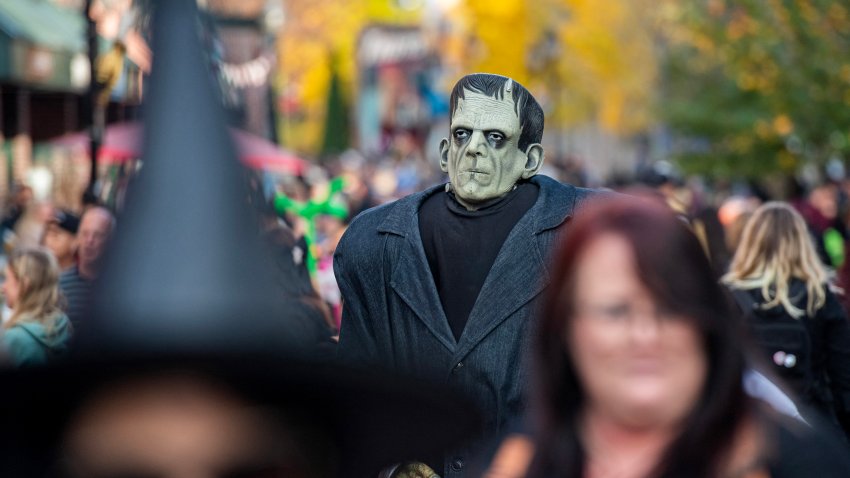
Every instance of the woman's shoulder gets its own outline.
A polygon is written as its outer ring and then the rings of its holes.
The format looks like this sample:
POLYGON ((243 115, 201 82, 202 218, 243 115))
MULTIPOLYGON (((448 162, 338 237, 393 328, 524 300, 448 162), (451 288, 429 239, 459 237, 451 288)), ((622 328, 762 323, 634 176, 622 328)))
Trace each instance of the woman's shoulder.
POLYGON ((72 334, 72 326, 65 313, 59 312, 49 318, 50 325, 46 326, 42 321, 24 320, 5 330, 2 336, 3 347, 17 365, 46 362, 50 356, 63 354, 66 350, 72 334))
POLYGON ((19 366, 34 363, 40 363, 44 361, 40 338, 44 334, 44 329, 41 324, 33 323, 21 323, 13 326, 5 330, 2 335, 2 343, 4 351, 14 365, 19 366))
POLYGON ((34 329, 43 329, 43 327, 39 324, 18 323, 7 329, 3 332, 2 336, 3 342, 10 342, 33 341, 37 340, 33 335, 34 329))

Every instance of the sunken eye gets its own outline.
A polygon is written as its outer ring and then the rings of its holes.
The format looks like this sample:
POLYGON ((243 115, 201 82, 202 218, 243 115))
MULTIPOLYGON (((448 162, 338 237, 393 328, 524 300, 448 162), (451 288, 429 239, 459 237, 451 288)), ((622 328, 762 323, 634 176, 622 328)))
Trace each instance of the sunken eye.
POLYGON ((466 140, 470 135, 470 131, 462 128, 457 128, 459 129, 455 129, 453 134, 455 139, 460 140, 466 140))
POLYGON ((498 143, 502 142, 505 138, 503 134, 495 131, 492 131, 487 133, 487 137, 489 141, 493 142, 498 143))

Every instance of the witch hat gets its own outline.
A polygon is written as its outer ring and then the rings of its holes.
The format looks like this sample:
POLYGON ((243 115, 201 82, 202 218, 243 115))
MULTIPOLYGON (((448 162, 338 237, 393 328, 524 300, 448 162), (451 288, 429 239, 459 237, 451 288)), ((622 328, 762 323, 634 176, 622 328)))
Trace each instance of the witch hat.
POLYGON ((89 323, 91 331, 80 331, 80 346, 88 351, 114 347, 123 351, 154 348, 217 349, 243 342, 288 353, 320 339, 321 327, 284 299, 275 284, 268 254, 259 238, 259 225, 255 210, 248 206, 249 191, 245 180, 246 172, 239 162, 227 131, 219 101, 197 37, 195 6, 183 1, 158 3, 157 8, 170 14, 156 14, 155 32, 156 53, 145 110, 145 144, 142 169, 128 196, 126 209, 109 251, 89 323), (245 327, 233 327, 233 323, 244 323, 245 327))
POLYGON ((99 280, 91 316, 79 329, 72 355, 67 360, 39 368, 0 371, 0 476, 41 476, 62 469, 61 453, 67 430, 80 408, 101 391, 128 379, 176 372, 207 376, 251 402, 306 420, 325 438, 326 455, 336 461, 336 476, 371 476, 383 466, 423 456, 432 456, 466 438, 477 426, 476 413, 440 388, 398 377, 378 376, 333 365, 315 365, 309 352, 322 337, 311 316, 297 300, 288 299, 273 286, 269 256, 264 254, 254 210, 248 206, 249 191, 228 136, 197 37, 197 12, 194 0, 163 0, 156 3, 154 27, 154 65, 145 111, 144 167, 132 187, 99 280))

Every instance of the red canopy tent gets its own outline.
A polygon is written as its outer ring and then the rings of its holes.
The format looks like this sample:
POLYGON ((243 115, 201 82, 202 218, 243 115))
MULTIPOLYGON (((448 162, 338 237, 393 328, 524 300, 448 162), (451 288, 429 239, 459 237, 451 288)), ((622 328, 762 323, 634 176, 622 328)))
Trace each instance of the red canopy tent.
MULTIPOLYGON (((246 166, 256 169, 299 175, 303 174, 308 166, 306 161, 263 138, 235 128, 229 128, 241 160, 246 166)), ((125 122, 108 125, 105 131, 104 138, 98 154, 98 162, 102 164, 119 163, 142 156, 143 126, 142 122, 125 122)), ((60 147, 89 149, 89 136, 87 132, 79 132, 64 135, 51 140, 50 143, 60 147)))

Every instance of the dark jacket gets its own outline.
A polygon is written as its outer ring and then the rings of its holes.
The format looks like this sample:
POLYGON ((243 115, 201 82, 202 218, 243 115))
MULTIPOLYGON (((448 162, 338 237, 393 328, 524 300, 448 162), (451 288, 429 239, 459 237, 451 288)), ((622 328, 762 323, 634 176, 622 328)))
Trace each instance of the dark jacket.
MULTIPOLYGON (((803 401, 802 405, 817 408, 832 407, 846 434, 850 435, 850 326, 844 309, 836 295, 827 288, 825 304, 812 316, 806 315, 800 318, 809 333, 812 353, 812 375, 818 387, 813 390, 803 390, 803 384, 788 383, 794 393, 803 401)), ((805 310, 808 298, 804 282, 796 279, 789 284, 789 296, 796 307, 805 310)), ((764 317, 778 317, 788 313, 780 305, 762 312, 764 317)), ((765 302, 759 289, 752 289, 747 291, 754 303, 761 304, 765 302)))
MULTIPOLYGON (((338 354, 343 361, 384 366, 399 372, 443 382, 473 400, 484 417, 480 442, 495 438, 499 431, 523 411, 523 394, 527 381, 527 368, 522 365, 527 345, 526 335, 549 279, 548 255, 575 208, 594 191, 561 184, 546 176, 536 176, 530 180, 539 186, 538 200, 510 232, 486 279, 459 340, 455 340, 443 311, 421 241, 418 222, 418 210, 424 199, 443 187, 439 186, 367 211, 355 218, 339 243, 334 258, 334 269, 344 302, 338 354)), ((443 477, 462 476, 472 453, 470 448, 455 451, 446 457, 443 477)))
POLYGON ((784 424, 774 425, 774 428, 766 431, 773 447, 773 452, 766 460, 770 478, 794 478, 801 477, 840 478, 850 476, 850 456, 848 452, 847 444, 830 430, 817 426, 811 427, 801 426, 801 424, 788 422, 784 424))

